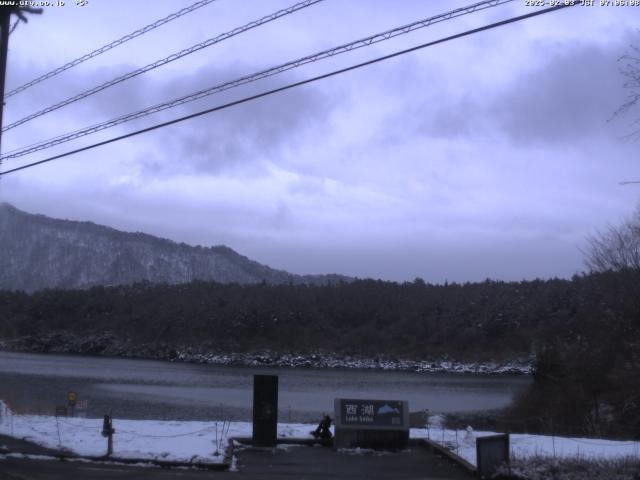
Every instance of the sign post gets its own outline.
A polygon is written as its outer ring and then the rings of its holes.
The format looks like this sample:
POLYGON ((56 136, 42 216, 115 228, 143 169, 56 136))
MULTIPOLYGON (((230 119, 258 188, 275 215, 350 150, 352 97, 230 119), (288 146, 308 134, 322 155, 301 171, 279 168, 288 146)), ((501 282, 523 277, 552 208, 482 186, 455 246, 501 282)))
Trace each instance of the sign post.
POLYGON ((339 448, 353 448, 357 447, 366 448, 399 450, 407 448, 409 439, 409 409, 407 401, 391 400, 339 399, 335 399, 334 403, 335 417, 335 436, 334 447, 339 448))
POLYGON ((112 419, 109 415, 104 415, 103 420, 103 425, 102 436, 107 438, 108 443, 107 446, 107 457, 111 456, 113 452, 113 434, 115 433, 115 429, 113 428, 112 419))
POLYGON ((70 407, 71 411, 71 417, 74 417, 74 410, 77 400, 77 393, 73 391, 69 391, 67 395, 68 405, 70 407))

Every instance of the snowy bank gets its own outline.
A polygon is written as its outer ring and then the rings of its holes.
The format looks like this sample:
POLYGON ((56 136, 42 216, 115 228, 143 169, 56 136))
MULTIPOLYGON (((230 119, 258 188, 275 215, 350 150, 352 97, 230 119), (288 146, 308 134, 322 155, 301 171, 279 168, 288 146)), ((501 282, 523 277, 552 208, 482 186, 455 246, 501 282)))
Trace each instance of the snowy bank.
POLYGON ((280 354, 272 352, 235 353, 230 354, 193 352, 188 350, 178 350, 174 360, 224 366, 258 366, 304 368, 330 368, 365 369, 391 371, 408 371, 428 373, 502 374, 521 374, 528 375, 533 373, 532 362, 521 360, 503 363, 495 362, 461 362, 446 360, 420 360, 354 357, 334 354, 318 353, 305 355, 293 354, 280 354))

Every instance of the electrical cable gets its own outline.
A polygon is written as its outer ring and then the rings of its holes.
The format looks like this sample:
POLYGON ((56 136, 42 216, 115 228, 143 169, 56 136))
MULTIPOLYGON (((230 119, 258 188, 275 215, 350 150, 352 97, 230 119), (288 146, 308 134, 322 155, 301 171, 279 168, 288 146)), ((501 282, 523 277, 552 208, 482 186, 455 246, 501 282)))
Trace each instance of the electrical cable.
POLYGON ((325 0, 305 0, 289 7, 278 11, 242 26, 214 37, 170 55, 138 69, 125 74, 66 99, 62 101, 24 117, 2 128, 2 132, 12 129, 34 119, 95 94, 110 87, 172 62, 198 51, 233 37, 244 32, 275 20, 282 17, 324 1, 325 0))
POLYGON ((16 158, 61 144, 124 123, 209 96, 236 87, 266 78, 311 63, 390 39, 431 25, 514 1, 515 0, 486 0, 484 1, 450 11, 360 39, 352 42, 328 49, 258 72, 187 95, 100 123, 13 150, 0 157, 0 161, 12 158, 16 158))
POLYGON ((5 100, 10 97, 27 89, 41 82, 51 78, 90 59, 127 42, 150 31, 209 4, 217 0, 200 0, 192 5, 184 8, 120 38, 110 43, 92 51, 28 82, 12 90, 5 94, 5 100))
POLYGON ((0 173, 0 177, 12 173, 75 154, 161 128, 211 113, 297 87, 331 77, 422 49, 442 43, 530 18, 576 5, 577 4, 563 4, 514 17, 449 36, 402 50, 367 61, 280 87, 191 114, 119 136, 60 154, 5 171, 0 173))

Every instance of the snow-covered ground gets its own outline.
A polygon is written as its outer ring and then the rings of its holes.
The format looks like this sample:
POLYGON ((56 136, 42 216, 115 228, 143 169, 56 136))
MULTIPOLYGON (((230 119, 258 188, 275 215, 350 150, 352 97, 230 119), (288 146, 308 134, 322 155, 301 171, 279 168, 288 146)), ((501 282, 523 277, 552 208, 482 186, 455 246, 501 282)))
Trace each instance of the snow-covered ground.
MULTIPOLYGON (((222 462, 228 445, 228 439, 235 437, 251 437, 252 427, 251 422, 226 422, 123 420, 114 419, 114 457, 217 463, 222 462)), ((0 434, 30 441, 51 449, 64 449, 72 453, 87 456, 100 456, 106 454, 108 440, 101 435, 103 424, 103 419, 55 417, 32 415, 20 415, 14 414, 0 403, 0 434)), ((314 428, 308 424, 278 424, 278 436, 285 438, 312 438, 309 432, 314 428)))
MULTIPOLYGON (((511 456, 521 458, 536 457, 613 459, 633 457, 640 460, 640 441, 617 441, 587 438, 574 438, 539 435, 517 434, 511 433, 510 439, 511 456)), ((437 423, 428 429, 411 429, 411 438, 428 438, 446 447, 473 465, 476 465, 476 438, 497 434, 497 432, 456 430, 442 429, 437 423)))
MULTIPOLYGON (((251 422, 224 422, 126 420, 114 419, 114 457, 219 463, 223 461, 229 438, 238 437, 251 437, 251 422)), ((106 454, 107 440, 101 435, 103 419, 73 418, 14 414, 0 400, 0 433, 33 442, 49 448, 58 449, 63 448, 80 455, 97 456, 106 454)), ((628 457, 640 459, 640 442, 577 438, 555 437, 539 435, 512 434, 510 438, 512 454, 520 458, 546 456, 560 458, 578 457, 583 458, 614 459, 628 457)), ((447 447, 472 464, 476 465, 475 438, 496 433, 444 429, 436 415, 427 429, 411 429, 411 438, 429 438, 447 447)), ((310 431, 316 426, 308 424, 278 424, 278 435, 282 438, 311 438, 310 431)))

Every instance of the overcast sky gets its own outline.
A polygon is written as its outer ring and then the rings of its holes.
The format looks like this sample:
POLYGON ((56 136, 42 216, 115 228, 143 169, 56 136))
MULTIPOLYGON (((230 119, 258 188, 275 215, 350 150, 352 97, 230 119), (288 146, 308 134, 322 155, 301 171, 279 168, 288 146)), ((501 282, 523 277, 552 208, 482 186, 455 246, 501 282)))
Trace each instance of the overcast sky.
MULTIPOLYGON (((640 185, 620 186, 619 181, 640 179, 639 143, 624 138, 633 128, 634 114, 609 120, 627 96, 617 59, 640 41, 640 7, 587 7, 577 6, 415 52, 391 60, 3 177, 0 183, 0 199, 26 211, 77 220, 88 220, 128 231, 140 231, 192 244, 226 245, 259 262, 297 273, 338 273, 403 281, 419 276, 430 282, 567 277, 584 270, 582 250, 588 234, 618 223, 633 212, 640 197, 640 185)), ((328 0, 206 49, 6 132, 1 143, 5 152, 356 39, 472 3, 456 1, 328 0)), ((65 7, 47 7, 43 14, 18 25, 10 39, 6 91, 193 2, 189 0, 90 0, 83 8, 68 0, 65 7)), ((294 3, 276 0, 219 0, 7 100, 4 125, 84 90, 294 3)), ((139 128, 505 18, 534 11, 521 0, 456 19, 151 116, 32 156, 5 162, 4 170, 139 128)))

